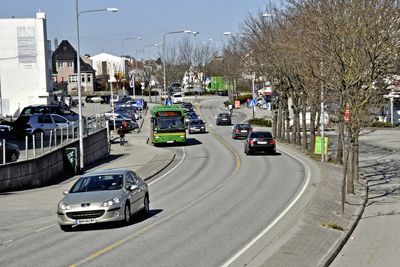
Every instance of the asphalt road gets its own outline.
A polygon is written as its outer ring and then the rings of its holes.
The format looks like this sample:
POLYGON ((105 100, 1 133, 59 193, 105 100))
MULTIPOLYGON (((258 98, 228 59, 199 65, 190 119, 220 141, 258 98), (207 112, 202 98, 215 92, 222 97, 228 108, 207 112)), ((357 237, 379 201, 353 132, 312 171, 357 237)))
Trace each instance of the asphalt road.
MULTIPOLYGON (((258 235, 266 229, 296 197, 306 180, 305 168, 301 163, 283 152, 276 155, 267 155, 245 156, 243 152, 243 141, 231 140, 230 126, 215 126, 215 115, 218 113, 222 98, 202 101, 201 112, 211 131, 206 134, 189 135, 188 146, 162 148, 176 151, 177 157, 170 169, 149 181, 151 208, 150 216, 146 218, 138 218, 129 226, 105 225, 81 227, 72 232, 62 232, 57 225, 56 216, 56 206, 62 191, 69 188, 74 178, 57 185, 0 196, 0 249, 0 266, 63 266, 72 264, 94 266, 218 266, 232 262, 235 266, 234 256, 241 256, 240 252, 258 235)), ((245 119, 244 114, 234 112, 233 122, 239 122, 245 119)), ((112 168, 112 162, 103 167, 112 168)))

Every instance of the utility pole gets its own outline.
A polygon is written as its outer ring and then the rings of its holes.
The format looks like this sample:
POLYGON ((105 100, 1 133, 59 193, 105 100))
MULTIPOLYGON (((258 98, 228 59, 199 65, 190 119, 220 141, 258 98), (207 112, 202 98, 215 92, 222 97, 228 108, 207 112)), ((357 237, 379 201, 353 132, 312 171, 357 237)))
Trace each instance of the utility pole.
MULTIPOLYGON (((321 147, 322 145, 321 152, 321 162, 325 162, 325 156, 324 131, 324 124, 325 120, 324 115, 324 92, 323 83, 321 79, 321 89, 320 87, 321 93, 321 111, 320 109, 321 114, 320 118, 321 136, 321 147)), ((322 72, 322 68, 323 64, 321 61, 321 74, 322 72)))

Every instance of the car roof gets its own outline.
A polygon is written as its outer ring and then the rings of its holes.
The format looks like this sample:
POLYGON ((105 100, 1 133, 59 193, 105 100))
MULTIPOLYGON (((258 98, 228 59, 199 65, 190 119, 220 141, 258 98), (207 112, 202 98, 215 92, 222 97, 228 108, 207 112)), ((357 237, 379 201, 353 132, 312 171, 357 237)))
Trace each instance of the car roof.
POLYGON ((80 177, 86 177, 96 175, 103 175, 118 174, 122 174, 132 170, 120 168, 118 169, 112 169, 98 170, 91 172, 86 173, 80 177))

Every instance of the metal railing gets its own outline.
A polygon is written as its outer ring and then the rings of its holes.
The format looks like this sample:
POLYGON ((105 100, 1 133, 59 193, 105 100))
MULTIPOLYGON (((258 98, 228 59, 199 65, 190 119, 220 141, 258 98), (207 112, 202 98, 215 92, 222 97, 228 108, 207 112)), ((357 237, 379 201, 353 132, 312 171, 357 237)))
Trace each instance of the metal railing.
MULTIPOLYGON (((78 140, 78 133, 79 133, 77 125, 72 125, 62 128, 62 127, 50 130, 46 136, 41 132, 40 136, 30 135, 25 136, 24 143, 20 141, 18 144, 20 151, 18 161, 33 159, 54 150, 74 142, 78 140)), ((98 116, 86 117, 84 124, 83 135, 87 136, 91 134, 107 127, 107 121, 104 115, 102 116, 98 116)), ((1 148, 2 158, 0 165, 13 162, 6 162, 6 139, 1 139, 2 144, 1 148)))

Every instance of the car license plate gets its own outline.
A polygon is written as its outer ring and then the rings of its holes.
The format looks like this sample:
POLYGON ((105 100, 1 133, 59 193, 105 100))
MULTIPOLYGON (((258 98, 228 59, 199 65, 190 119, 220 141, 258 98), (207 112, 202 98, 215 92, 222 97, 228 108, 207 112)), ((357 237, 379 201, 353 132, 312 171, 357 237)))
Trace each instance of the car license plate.
POLYGON ((200 131, 200 129, 193 129, 196 131, 200 131))
POLYGON ((263 141, 260 141, 256 143, 260 144, 267 144, 267 142, 263 141))
POLYGON ((227 119, 226 118, 222 118, 222 120, 226 121, 227 119))
POLYGON ((96 219, 83 219, 79 220, 76 220, 75 223, 76 225, 81 224, 89 224, 96 223, 96 219))
POLYGON ((168 141, 165 143, 174 143, 174 141, 168 141))
POLYGON ((241 132, 243 132, 247 133, 247 130, 241 130, 241 132))

